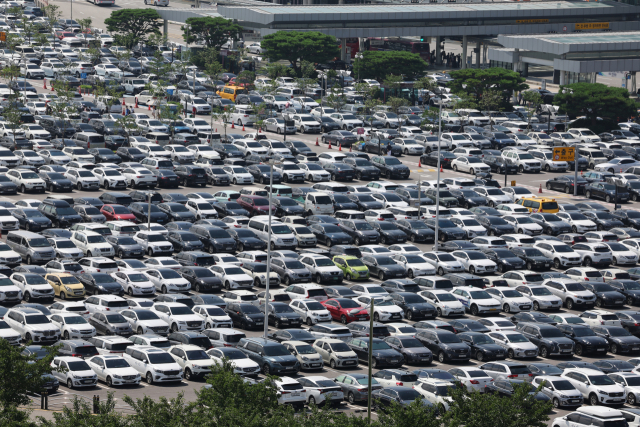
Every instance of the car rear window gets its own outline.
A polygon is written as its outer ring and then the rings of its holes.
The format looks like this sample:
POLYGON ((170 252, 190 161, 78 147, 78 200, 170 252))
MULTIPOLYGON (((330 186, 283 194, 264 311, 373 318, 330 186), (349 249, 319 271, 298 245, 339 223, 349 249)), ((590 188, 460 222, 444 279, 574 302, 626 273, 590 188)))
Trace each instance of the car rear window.
POLYGON ((98 353, 96 347, 91 345, 92 346, 82 346, 76 347, 74 353, 82 355, 93 355, 98 353))
POLYGON ((326 292, 322 289, 311 289, 307 291, 309 297, 317 297, 315 296, 325 297, 327 296, 326 292))

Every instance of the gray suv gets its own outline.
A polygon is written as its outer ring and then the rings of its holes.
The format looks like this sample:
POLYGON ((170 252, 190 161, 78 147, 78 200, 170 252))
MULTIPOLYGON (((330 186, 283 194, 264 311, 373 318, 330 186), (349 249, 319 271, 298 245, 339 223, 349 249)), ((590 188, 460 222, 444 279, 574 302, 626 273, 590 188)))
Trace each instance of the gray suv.
POLYGON ((291 258, 271 258, 271 267, 280 277, 285 285, 287 286, 294 284, 311 282, 311 273, 299 260, 291 258))
POLYGON ((268 375, 278 375, 297 374, 301 369, 299 361, 280 343, 260 338, 242 338, 236 347, 245 353, 249 358, 257 363, 261 366, 263 374, 268 375))
POLYGON ((538 347, 540 356, 546 358, 552 355, 556 355, 572 357, 574 352, 574 345, 573 341, 565 336, 559 329, 554 326, 546 324, 538 324, 523 322, 519 322, 515 329, 520 332, 532 343, 538 347))

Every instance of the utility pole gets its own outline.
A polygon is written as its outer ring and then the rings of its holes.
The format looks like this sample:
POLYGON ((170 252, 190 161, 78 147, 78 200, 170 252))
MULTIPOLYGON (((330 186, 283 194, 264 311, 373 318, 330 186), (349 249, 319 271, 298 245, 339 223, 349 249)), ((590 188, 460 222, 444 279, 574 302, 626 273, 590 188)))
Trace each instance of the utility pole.
POLYGON ((437 167, 436 198, 436 217, 435 230, 434 251, 438 251, 439 227, 439 209, 440 205, 439 201, 440 197, 439 194, 441 159, 441 126, 442 122, 441 118, 442 108, 442 98, 439 103, 439 110, 438 133, 438 146, 437 167))
POLYGON ((370 331, 369 335, 368 356, 368 400, 367 415, 368 423, 371 424, 372 391, 372 356, 373 334, 373 326, 374 312, 375 300, 373 296, 371 297, 370 314, 370 331))

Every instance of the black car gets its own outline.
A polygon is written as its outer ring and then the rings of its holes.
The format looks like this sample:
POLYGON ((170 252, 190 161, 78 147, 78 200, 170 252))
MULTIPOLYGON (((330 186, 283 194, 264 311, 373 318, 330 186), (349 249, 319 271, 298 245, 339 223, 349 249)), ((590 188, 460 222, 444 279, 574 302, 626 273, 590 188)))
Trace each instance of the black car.
POLYGON ((330 163, 323 165, 323 167, 331 176, 331 180, 336 181, 351 181, 355 178, 356 174, 354 169, 349 165, 345 163, 340 162, 330 163))
MULTIPOLYGON (((170 221, 182 221, 195 222, 196 216, 186 208, 183 204, 174 202, 167 202, 156 205, 158 208, 168 216, 170 221)), ((165 195, 165 201, 167 196, 165 195)))
POLYGON ((412 220, 406 219, 396 221, 397 228, 404 232, 407 236, 410 241, 415 243, 418 242, 433 243, 435 238, 435 232, 430 228, 425 225, 425 223, 419 220, 412 220))
POLYGON ((636 366, 624 360, 598 360, 593 363, 602 371, 606 374, 609 374, 623 372, 632 372, 636 366))
POLYGON ((156 169, 153 173, 157 178, 157 186, 165 188, 178 188, 180 184, 179 179, 176 173, 170 170, 164 169, 156 169))
MULTIPOLYGON (((567 194, 574 194, 575 181, 573 175, 561 175, 548 180, 545 185, 548 190, 552 190, 561 191, 567 194)), ((578 194, 584 194, 588 181, 585 179, 578 176, 577 185, 578 183, 578 194)))
POLYGON ((351 220, 341 219, 339 225, 340 229, 352 237, 356 246, 360 246, 364 244, 377 244, 379 240, 380 235, 373 227, 370 223, 364 220, 351 220))
POLYGON ((553 261, 549 258, 545 256, 539 249, 530 247, 515 247, 510 249, 511 252, 525 262, 527 270, 540 270, 549 269, 552 265, 553 261))
POLYGON ((536 388, 527 381, 509 379, 508 381, 504 380, 499 380, 491 382, 485 386, 485 393, 490 393, 498 395, 500 397, 504 397, 509 398, 515 395, 519 387, 525 387, 531 396, 532 394, 536 401, 543 401, 547 402, 551 399, 545 394, 542 391, 536 392, 536 388))
MULTIPOLYGON (((393 368, 402 366, 404 359, 401 353, 391 347, 384 341, 378 338, 373 338, 371 351, 372 355, 372 367, 376 369, 387 366, 393 368)), ((355 352, 359 360, 364 363, 368 363, 369 359, 369 338, 354 338, 346 342, 351 350, 355 352)))
MULTIPOLYGON (((281 329, 271 334, 269 334, 269 338, 273 340, 281 343, 285 341, 299 341, 304 342, 308 344, 313 344, 317 338, 306 330, 304 329, 281 329)), ((274 303, 279 305, 284 303, 274 303)))
POLYGON ((616 326, 593 326, 592 329, 597 335, 607 340, 611 353, 615 355, 621 353, 637 353, 640 349, 640 338, 633 335, 628 331, 622 327, 616 326))
POLYGON ((358 258, 362 258, 362 253, 357 246, 351 245, 337 245, 330 248, 328 254, 325 255, 331 258, 337 255, 343 255, 354 256, 358 258))
POLYGON ((337 225, 321 223, 309 225, 310 231, 315 235, 319 242, 321 242, 330 247, 336 244, 352 244, 352 237, 346 233, 337 225))
POLYGON ((480 206, 484 206, 488 205, 488 199, 485 197, 471 190, 450 189, 448 190, 451 195, 457 199, 458 205, 468 209, 472 207, 480 206))
POLYGON ((245 330, 254 329, 262 329, 264 324, 264 315, 258 307, 248 303, 230 303, 225 309, 225 311, 232 321, 234 326, 245 330))
POLYGON ((292 140, 288 141, 285 141, 284 143, 286 147, 290 150, 292 155, 296 155, 304 153, 313 153, 313 150, 307 146, 305 142, 292 140))
POLYGON ((238 252, 243 252, 246 250, 266 250, 267 246, 267 243, 260 239, 251 229, 245 228, 230 228, 227 232, 237 243, 237 248, 238 252))
POLYGON ((487 333, 492 331, 482 324, 477 321, 469 319, 452 319, 447 322, 455 329, 456 333, 466 332, 479 333, 487 333))
POLYGON ((324 115, 320 117, 316 117, 316 120, 320 123, 321 127, 321 132, 324 133, 328 133, 335 130, 339 130, 341 125, 331 118, 324 115))
POLYGON ((597 229, 599 231, 606 230, 610 230, 611 228, 622 227, 624 226, 623 222, 620 219, 608 212, 602 211, 592 210, 594 211, 583 211, 582 213, 590 220, 596 223, 597 229))
POLYGON ((118 164, 122 162, 122 158, 116 154, 113 153, 113 151, 107 148, 89 148, 87 151, 96 158, 94 163, 113 163, 118 164))
POLYGON ((121 147, 116 149, 116 155, 119 156, 122 162, 138 162, 145 158, 146 158, 146 154, 141 151, 137 148, 133 147, 121 147))
POLYGON ((640 283, 634 280, 629 279, 621 280, 616 280, 610 281, 607 283, 617 291, 625 296, 627 305, 640 305, 640 283))
POLYGON ((357 209, 361 211, 372 210, 379 210, 384 208, 383 203, 375 199, 368 193, 351 193, 346 196, 357 205, 357 209))
POLYGON ((497 264, 497 269, 499 273, 502 273, 513 270, 521 270, 525 268, 525 261, 516 255, 508 249, 503 249, 495 248, 493 249, 483 249, 482 252, 491 260, 497 264))
POLYGON ((153 204, 158 204, 163 202, 164 200, 163 196, 157 191, 141 190, 134 190, 128 193, 133 202, 149 202, 149 201, 153 204))
POLYGON ((331 286, 323 288, 329 298, 354 298, 358 296, 354 291, 349 288, 345 286, 331 286))
POLYGON ((562 331, 565 335, 575 343, 575 354, 580 357, 587 354, 591 354, 604 356, 609 349, 609 345, 606 339, 599 336, 586 324, 560 324, 555 326, 562 331))
POLYGON ((551 213, 534 213, 529 216, 534 222, 543 227, 545 234, 549 235, 554 236, 567 233, 571 233, 572 229, 570 224, 564 221, 556 215, 551 213))
MULTIPOLYGON (((272 325, 279 329, 283 327, 300 327, 302 323, 302 317, 291 308, 287 303, 281 302, 272 302, 267 304, 267 317, 269 325, 272 325)), ((260 309, 264 314, 265 305, 261 305, 260 309)))
POLYGON ((219 202, 212 205, 217 212, 221 218, 228 216, 249 216, 249 212, 245 209, 238 203, 234 201, 222 201, 224 202, 219 202))
POLYGON ((382 244, 386 244, 403 243, 407 241, 407 236, 405 232, 397 227, 397 225, 392 222, 386 221, 380 221, 378 222, 372 222, 370 223, 374 230, 378 232, 380 236, 380 241, 382 244))
POLYGON ((400 187, 395 189, 395 193, 401 200, 405 202, 410 206, 416 206, 418 203, 422 206, 429 205, 433 205, 434 201, 426 195, 425 191, 421 190, 419 193, 417 189, 400 187))
POLYGON ((189 281, 192 289, 199 293, 209 291, 218 291, 222 289, 223 284, 221 279, 215 276, 211 270, 205 267, 195 266, 185 266, 180 268, 180 273, 182 277, 189 281))
POLYGON ((353 157, 349 158, 343 159, 343 163, 350 166, 355 172, 355 178, 358 180, 363 180, 370 181, 379 179, 380 175, 380 170, 376 167, 367 159, 353 157))
POLYGON ((492 149, 501 150, 509 146, 516 146, 515 140, 503 132, 495 132, 487 131, 482 134, 491 142, 492 149))
POLYGON ((596 295, 596 307, 604 307, 608 306, 613 307, 622 307, 626 301, 626 296, 620 292, 614 287, 607 283, 585 282, 581 282, 586 289, 592 292, 596 295))
POLYGON ((344 130, 334 130, 322 135, 321 139, 322 143, 327 144, 331 144, 337 147, 349 148, 358 141, 357 136, 350 131, 344 130))
POLYGON ((46 199, 38 206, 38 210, 45 216, 50 219, 54 226, 57 228, 61 227, 65 228, 77 223, 82 222, 82 218, 65 200, 46 199))
POLYGON ((531 363, 526 365, 533 375, 534 377, 539 376, 559 376, 565 371, 559 368, 555 365, 546 363, 531 363))
POLYGON ((465 343, 455 334, 449 331, 438 329, 423 329, 414 335, 417 339, 435 355, 441 363, 453 361, 469 361, 471 354, 471 348, 465 343))
POLYGON ((73 183, 62 174, 55 172, 42 172, 38 174, 41 179, 45 181, 45 186, 49 192, 59 191, 60 192, 69 192, 73 190, 73 183))
POLYGON ((160 224, 166 224, 169 220, 169 216, 164 212, 160 210, 156 204, 152 203, 150 207, 148 203, 138 202, 130 204, 129 209, 136 218, 137 222, 146 224, 150 222, 160 224))
POLYGON ((596 183, 590 183, 585 186, 585 194, 588 199, 595 198, 601 199, 608 203, 615 202, 615 203, 628 202, 630 197, 630 196, 624 187, 620 187, 613 184, 600 182, 596 183))
POLYGON ((395 292, 390 295, 394 303, 398 306, 403 309, 405 317, 409 320, 422 319, 433 319, 436 315, 436 308, 421 296, 412 292, 395 292))
POLYGON ((413 337, 409 336, 392 336, 384 339, 385 342, 392 348, 402 354, 406 363, 417 364, 431 364, 433 360, 433 355, 431 351, 423 345, 420 341, 413 337))
MULTIPOLYGON (((467 232, 457 226, 451 221, 447 219, 441 219, 437 222, 438 226, 439 240, 444 242, 448 240, 464 240, 467 236, 467 232)), ((427 218, 424 223, 430 228, 435 231, 436 227, 436 218, 427 218)))
MULTIPOLYGON (((269 184, 271 179, 271 170, 270 166, 262 164, 255 164, 247 167, 248 172, 253 176, 255 182, 259 182, 263 184, 269 184)), ((282 175, 278 172, 274 170, 273 173, 273 184, 278 184, 282 182, 282 175)))
MULTIPOLYGON (((633 227, 634 228, 640 230, 640 212, 634 210, 618 209, 611 214, 617 219, 623 222, 625 226, 633 227)), ((633 198, 633 192, 632 194, 632 200, 638 200, 633 198)), ((630 181, 631 183, 636 181, 630 181)), ((637 182, 640 184, 640 181, 637 182)))
POLYGON ((539 348, 540 357, 547 358, 552 355, 565 356, 569 357, 573 355, 574 347, 573 341, 565 336, 562 331, 550 324, 519 322, 517 325, 516 330, 524 335, 528 340, 539 348))
POLYGON ((303 207, 290 197, 282 196, 272 197, 272 205, 276 208, 275 214, 277 217, 282 218, 286 216, 303 216, 305 212, 303 207))
POLYGON ((500 155, 485 155, 482 159, 483 163, 487 164, 490 168, 492 173, 505 174, 505 168, 507 175, 513 175, 517 174, 518 170, 518 166, 509 160, 504 158, 500 155))
POLYGON ((26 230, 31 231, 39 231, 46 228, 52 227, 52 221, 40 212, 39 210, 30 208, 24 208, 20 209, 14 209, 11 213, 18 221, 20 227, 26 230))
POLYGON ((205 246, 205 250, 210 253, 231 253, 236 251, 237 245, 236 240, 233 239, 227 231, 219 227, 212 225, 202 225, 195 229, 194 227, 193 232, 198 236, 205 246))
POLYGON ((358 210, 358 205, 350 199, 347 195, 343 194, 335 193, 329 193, 328 196, 333 203, 334 209, 335 211, 346 210, 358 210))
POLYGON ((180 165, 174 169, 174 171, 178 177, 183 187, 186 186, 199 186, 205 187, 207 183, 207 177, 206 172, 203 167, 188 165, 180 165))
MULTIPOLYGON (((515 227, 507 222, 507 221, 500 217, 491 215, 481 215, 476 217, 477 221, 484 227, 486 228, 489 235, 494 236, 500 236, 504 234, 509 234, 516 233, 515 227)), ((476 212, 474 207, 474 213, 476 212)))
POLYGON ((536 312, 520 312, 509 318, 512 323, 516 324, 524 322, 525 323, 541 323, 545 324, 556 325, 557 323, 552 319, 544 313, 536 312))
POLYGON ((380 170, 380 175, 386 177, 387 179, 391 179, 395 177, 406 179, 408 179, 410 175, 410 171, 409 167, 405 165, 398 159, 394 157, 384 156, 376 156, 371 159, 372 164, 380 170))
POLYGON ((389 147, 391 147, 391 155, 397 157, 402 156, 402 147, 395 144, 392 140, 384 139, 373 138, 368 141, 365 141, 365 146, 363 151, 367 153, 373 153, 381 155, 386 155, 389 151, 389 147))
POLYGON ((480 362, 487 360, 504 360, 506 357, 506 353, 504 349, 496 344, 491 338, 484 333, 470 331, 472 332, 464 332, 457 335, 463 343, 467 344, 470 348, 471 354, 474 358, 480 362))
POLYGON ((640 335, 640 312, 631 310, 617 311, 616 315, 620 320, 623 328, 630 332, 632 334, 636 336, 640 335))
POLYGON ((230 177, 222 168, 218 167, 205 167, 204 169, 206 173, 207 179, 207 183, 211 185, 230 185, 230 177))
POLYGON ((422 155, 420 158, 420 162, 424 165, 433 166, 441 166, 442 168, 446 168, 451 169, 451 162, 457 158, 458 156, 448 151, 441 151, 439 156, 437 151, 422 155))
POLYGON ((124 294, 124 290, 121 285, 116 282, 108 273, 83 273, 76 276, 83 285, 87 294, 95 295, 102 294, 109 294, 123 296, 124 294))
POLYGON ((175 251, 179 252, 186 251, 198 251, 204 249, 204 245, 201 241, 197 235, 189 231, 179 230, 171 230, 167 235, 167 239, 173 246, 175 251))
POLYGON ((412 293, 417 294, 421 289, 413 280, 409 279, 391 279, 385 281, 381 283, 381 287, 386 290, 390 293, 395 293, 399 292, 406 293, 412 293))
POLYGON ((474 244, 468 241, 460 240, 448 240, 450 241, 443 242, 439 244, 439 250, 446 252, 451 252, 459 250, 480 250, 480 248, 474 244))

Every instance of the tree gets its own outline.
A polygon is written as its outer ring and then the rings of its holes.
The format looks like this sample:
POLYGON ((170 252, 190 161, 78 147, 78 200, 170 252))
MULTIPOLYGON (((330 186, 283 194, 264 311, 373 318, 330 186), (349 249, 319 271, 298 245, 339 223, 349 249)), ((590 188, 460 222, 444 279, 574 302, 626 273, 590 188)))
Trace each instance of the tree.
POLYGON ((293 73, 291 68, 279 63, 269 63, 259 70, 259 73, 265 75, 274 80, 279 77, 293 77, 293 73))
POLYGON ((604 119, 615 120, 616 122, 625 121, 631 117, 637 115, 638 103, 629 98, 629 94, 626 88, 621 88, 611 87, 598 83, 576 83, 572 84, 560 86, 560 90, 553 100, 553 104, 559 106, 560 112, 566 113, 571 117, 586 116, 586 121, 595 127, 598 117, 604 119))
POLYGON ((533 110, 527 112, 527 116, 528 128, 531 129, 531 120, 533 116, 534 112, 536 112, 539 106, 543 104, 543 99, 539 92, 533 91, 525 91, 523 94, 523 99, 527 104, 533 108, 533 110))
POLYGON ((510 397, 502 397, 495 393, 470 392, 466 387, 459 387, 450 390, 451 402, 447 411, 442 419, 444 427, 458 427, 462 425, 466 427, 547 427, 548 415, 552 408, 552 403, 548 401, 540 401, 536 399, 535 393, 531 393, 531 385, 527 383, 514 385, 515 393, 510 397))
POLYGON ((422 93, 424 103, 427 104, 430 99, 429 92, 434 92, 438 87, 437 83, 434 79, 425 76, 418 79, 414 84, 414 89, 419 89, 422 93), (426 94, 426 99, 425 97, 426 94))
POLYGON ((103 21, 107 27, 107 31, 113 33, 117 43, 132 48, 135 44, 146 41, 151 34, 160 34, 160 28, 162 24, 162 18, 155 9, 120 9, 112 12, 110 17, 103 21))
POLYGON ((45 6, 42 8, 43 15, 49 19, 49 21, 56 21, 62 17, 62 11, 60 10, 60 6, 54 4, 50 4, 45 6))
POLYGON ((400 75, 404 76, 404 80, 412 80, 423 74, 428 65, 418 54, 400 51, 363 51, 361 59, 355 62, 352 75, 358 75, 360 79, 372 79, 381 80, 389 74, 400 75))
POLYGON ((88 427, 131 427, 130 419, 115 410, 116 400, 110 391, 106 400, 100 403, 98 413, 93 415, 93 406, 77 396, 74 396, 70 406, 63 406, 62 411, 53 413, 53 420, 48 420, 43 417, 38 417, 39 427, 75 427, 79 426, 88 427))
POLYGON ((93 19, 90 17, 79 19, 78 18, 76 22, 80 25, 82 34, 83 33, 89 33, 92 24, 92 20, 93 19))
POLYGON ((332 87, 328 96, 327 97, 326 103, 331 107, 337 111, 341 111, 342 107, 346 105, 347 101, 342 90, 335 87, 332 87))
POLYGON ((407 99, 398 97, 391 97, 387 99, 387 104, 391 109, 391 111, 395 113, 397 115, 398 127, 402 126, 401 125, 401 119, 399 114, 398 113, 399 108, 404 106, 408 106, 409 105, 409 101, 407 99))
POLYGON ((230 40, 237 41, 240 37, 242 27, 231 20, 220 17, 201 17, 197 18, 193 17, 185 20, 186 25, 182 26, 183 36, 185 43, 190 44, 201 44, 207 47, 215 48, 218 52, 226 42, 230 40))
POLYGON ((272 61, 286 60, 290 63, 297 77, 303 77, 302 61, 307 61, 313 63, 321 63, 329 61, 339 55, 340 50, 335 37, 318 32, 279 31, 272 34, 266 35, 261 42, 261 47, 265 52, 265 56, 272 61))
POLYGON ((483 111, 489 111, 489 114, 491 130, 493 130, 492 111, 501 110, 502 98, 502 94, 495 90, 491 89, 484 92, 482 97, 479 102, 479 105, 483 111))
POLYGON ((504 109, 511 110, 510 98, 512 93, 525 90, 530 87, 525 83, 526 79, 521 77, 519 73, 501 68, 476 69, 468 68, 454 71, 449 74, 455 79, 449 83, 450 90, 460 96, 466 95, 474 99, 479 103, 485 91, 494 90, 501 94, 502 101, 501 104, 504 109))
POLYGON ((378 427, 413 427, 417 426, 424 427, 442 427, 442 420, 438 418, 434 407, 424 405, 420 398, 406 406, 402 406, 394 402, 383 410, 378 411, 378 427))
POLYGON ((7 340, 0 340, 0 376, 0 425, 9 425, 2 421, 19 415, 18 407, 27 405, 31 402, 28 393, 35 391, 40 391, 47 380, 43 375, 50 374, 52 370, 51 363, 57 352, 57 347, 51 349, 44 358, 37 360, 35 355, 25 356, 21 354, 21 348, 12 346, 7 340))

